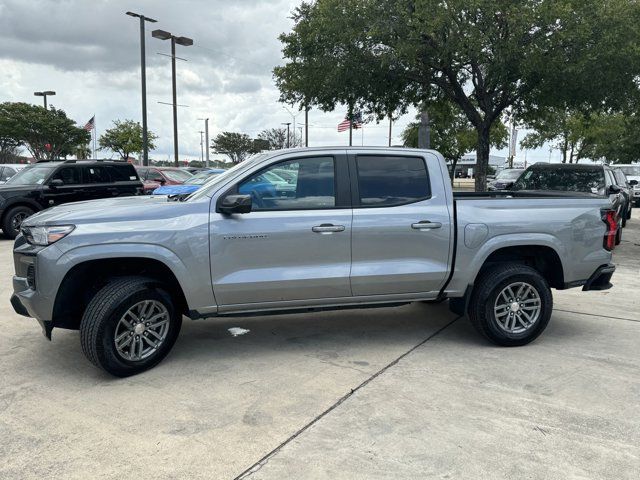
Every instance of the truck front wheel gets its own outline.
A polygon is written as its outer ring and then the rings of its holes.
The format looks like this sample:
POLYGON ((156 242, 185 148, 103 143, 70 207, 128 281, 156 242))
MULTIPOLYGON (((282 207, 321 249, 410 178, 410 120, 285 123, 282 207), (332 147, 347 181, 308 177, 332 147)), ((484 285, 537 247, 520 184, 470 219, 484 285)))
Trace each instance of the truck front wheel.
POLYGON ((141 277, 122 277, 110 282, 97 293, 90 302, 80 323, 80 334, 82 350, 87 358, 95 365, 115 376, 124 377, 136 374, 153 367, 167 355, 175 342, 181 326, 181 314, 176 310, 171 296, 154 280, 141 277))
POLYGON ((493 343, 502 346, 519 346, 528 344, 541 334, 549 322, 553 306, 553 298, 547 282, 537 270, 521 264, 499 264, 488 268, 479 277, 469 303, 469 317, 476 330, 493 343))

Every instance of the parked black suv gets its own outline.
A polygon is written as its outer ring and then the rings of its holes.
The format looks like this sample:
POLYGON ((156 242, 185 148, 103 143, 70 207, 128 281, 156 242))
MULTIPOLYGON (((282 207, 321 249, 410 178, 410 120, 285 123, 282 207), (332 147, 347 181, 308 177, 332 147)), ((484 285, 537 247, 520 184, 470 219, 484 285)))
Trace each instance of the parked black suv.
POLYGON ((92 160, 68 160, 62 161, 39 162, 23 169, 7 181, 4 185, 0 185, 0 225, 5 236, 12 239, 18 235, 22 221, 34 213, 52 206, 72 202, 120 196, 142 195, 142 184, 133 165, 124 162, 92 160))
POLYGON ((626 212, 627 205, 621 187, 617 185, 614 174, 608 165, 596 164, 558 164, 537 163, 527 168, 509 190, 564 192, 581 193, 608 197, 610 202, 610 208, 615 211, 618 225, 616 236, 616 245, 620 243, 622 234, 623 222, 626 212))

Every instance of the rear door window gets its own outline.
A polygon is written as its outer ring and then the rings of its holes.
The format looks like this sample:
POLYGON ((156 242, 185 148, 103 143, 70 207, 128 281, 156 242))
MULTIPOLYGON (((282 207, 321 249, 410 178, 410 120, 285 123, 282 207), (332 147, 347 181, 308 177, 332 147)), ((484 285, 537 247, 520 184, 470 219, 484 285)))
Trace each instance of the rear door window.
POLYGON ((105 183, 110 183, 111 179, 108 170, 105 166, 98 165, 94 166, 89 166, 83 167, 84 183, 94 184, 105 183))
POLYGON ((356 159, 358 182, 359 199, 361 207, 388 207, 412 203, 427 199, 431 196, 429 177, 424 159, 417 157, 393 156, 378 156, 358 155, 356 159))

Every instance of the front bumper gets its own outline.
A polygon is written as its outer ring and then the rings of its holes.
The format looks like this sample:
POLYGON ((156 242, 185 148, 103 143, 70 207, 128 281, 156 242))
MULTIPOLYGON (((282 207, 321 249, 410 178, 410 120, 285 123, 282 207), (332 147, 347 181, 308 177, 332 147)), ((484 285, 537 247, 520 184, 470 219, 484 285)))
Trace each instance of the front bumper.
POLYGON ((600 266, 591 276, 587 281, 583 287, 582 291, 601 290, 605 290, 610 288, 613 286, 610 281, 615 270, 615 265, 611 264, 600 266))
MULTIPOLYGON (((13 308, 16 313, 22 316, 29 317, 33 317, 33 316, 23 302, 21 298, 18 294, 14 293, 11 297, 10 301, 13 308)), ((50 321, 46 321, 36 317, 37 320, 41 326, 44 335, 51 341, 51 334, 53 327, 53 323, 50 321)), ((14 278, 14 284, 15 282, 15 276, 14 278)))

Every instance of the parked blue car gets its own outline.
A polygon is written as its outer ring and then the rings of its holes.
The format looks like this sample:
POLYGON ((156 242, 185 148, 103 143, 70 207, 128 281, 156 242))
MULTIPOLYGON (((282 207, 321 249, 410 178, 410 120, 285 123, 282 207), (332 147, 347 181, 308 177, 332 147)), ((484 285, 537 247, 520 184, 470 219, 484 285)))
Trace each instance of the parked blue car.
POLYGON ((210 179, 226 171, 223 169, 211 169, 198 173, 186 181, 182 184, 161 186, 153 191, 153 195, 185 196, 194 192, 210 179))

